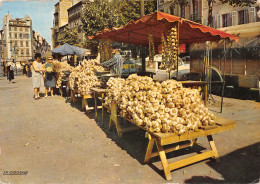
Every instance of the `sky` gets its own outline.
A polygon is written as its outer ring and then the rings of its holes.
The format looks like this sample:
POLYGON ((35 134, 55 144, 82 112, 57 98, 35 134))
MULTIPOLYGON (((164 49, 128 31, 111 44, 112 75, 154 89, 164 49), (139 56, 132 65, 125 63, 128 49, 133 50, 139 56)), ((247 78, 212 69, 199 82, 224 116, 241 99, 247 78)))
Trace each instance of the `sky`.
POLYGON ((12 19, 17 18, 23 18, 27 15, 29 15, 32 20, 32 27, 34 31, 38 32, 41 36, 47 40, 50 45, 51 45, 51 27, 53 26, 53 22, 54 6, 58 1, 59 0, 0 0, 0 29, 2 29, 2 21, 4 16, 9 13, 10 14, 12 19))

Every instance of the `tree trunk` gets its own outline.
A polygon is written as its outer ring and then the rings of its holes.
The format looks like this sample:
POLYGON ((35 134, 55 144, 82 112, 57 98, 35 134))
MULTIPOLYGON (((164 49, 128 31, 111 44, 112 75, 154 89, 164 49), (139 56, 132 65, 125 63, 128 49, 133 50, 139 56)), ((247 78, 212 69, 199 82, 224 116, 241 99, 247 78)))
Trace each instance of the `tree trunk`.
POLYGON ((208 9, 209 7, 208 12, 208 21, 207 26, 210 26, 212 23, 213 18, 212 14, 213 8, 213 1, 215 0, 208 0, 208 9))

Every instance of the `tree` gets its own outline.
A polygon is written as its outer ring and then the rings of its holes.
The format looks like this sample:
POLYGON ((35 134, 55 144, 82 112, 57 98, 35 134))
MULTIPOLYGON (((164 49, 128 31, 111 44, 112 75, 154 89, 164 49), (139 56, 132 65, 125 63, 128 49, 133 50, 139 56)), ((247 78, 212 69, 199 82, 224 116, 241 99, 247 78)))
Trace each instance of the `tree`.
POLYGON ((83 26, 83 30, 85 31, 86 35, 91 36, 95 35, 97 32, 102 30, 105 28, 111 28, 117 26, 118 26, 118 16, 116 12, 115 13, 115 8, 112 3, 107 0, 95 0, 94 2, 90 2, 88 5, 87 4, 83 10, 83 15, 82 13, 81 19, 83 26))
MULTIPOLYGON (((90 2, 83 10, 82 14, 81 19, 83 25, 83 29, 87 36, 94 36, 98 31, 102 31, 105 28, 120 27, 118 26, 124 25, 131 20, 135 20, 140 18, 140 0, 111 0, 113 1, 105 0, 95 0, 94 2, 90 2)), ((153 0, 145 1, 145 14, 151 13, 155 11, 155 1, 153 0)), ((92 48, 97 46, 97 41, 86 39, 85 44, 92 48)))
POLYGON ((62 45, 66 43, 73 45, 80 46, 80 44, 78 40, 78 33, 77 28, 72 28, 66 27, 64 31, 65 32, 61 32, 63 33, 59 34, 58 38, 58 42, 62 45))
MULTIPOLYGON (((131 20, 138 20, 136 19, 140 18, 140 13, 141 9, 140 0, 114 0, 115 4, 118 8, 117 10, 118 12, 120 21, 119 22, 120 25, 124 25, 130 21, 131 20)), ((151 0, 149 1, 144 1, 145 10, 145 14, 149 14, 154 12, 155 11, 156 3, 155 3, 156 1, 151 0)))

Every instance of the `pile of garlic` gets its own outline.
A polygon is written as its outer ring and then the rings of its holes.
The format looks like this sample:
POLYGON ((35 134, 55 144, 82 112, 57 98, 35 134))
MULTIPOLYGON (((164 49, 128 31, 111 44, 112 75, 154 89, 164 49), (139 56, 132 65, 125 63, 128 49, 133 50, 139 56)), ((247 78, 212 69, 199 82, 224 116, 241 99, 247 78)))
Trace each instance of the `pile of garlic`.
POLYGON ((90 94, 90 88, 99 86, 102 84, 101 83, 98 79, 95 74, 96 71, 104 71, 104 68, 96 65, 97 61, 95 60, 85 60, 80 64, 82 65, 77 66, 71 73, 69 77, 69 84, 71 89, 76 91, 76 93, 79 93, 84 95, 86 94, 90 94))
POLYGON ((125 83, 125 79, 119 78, 110 78, 107 83, 108 89, 109 89, 106 94, 105 101, 104 105, 108 107, 109 107, 110 110, 111 108, 112 100, 118 101, 118 97, 119 97, 125 83))
POLYGON ((54 63, 57 62, 60 64, 60 70, 56 73, 57 83, 56 81, 57 86, 61 86, 61 82, 62 80, 65 76, 64 71, 68 71, 70 72, 75 68, 71 66, 66 62, 62 62, 54 61, 54 63))
POLYGON ((199 90, 187 88, 183 88, 181 83, 174 80, 168 80, 161 83, 155 82, 149 77, 141 77, 134 74, 125 80, 115 78, 111 78, 108 82, 108 95, 104 102, 110 105, 112 100, 116 100, 118 104, 120 115, 126 118, 133 119, 136 124, 140 126, 145 126, 150 132, 174 132, 180 134, 182 134, 189 130, 197 130, 203 126, 208 125, 213 125, 215 117, 204 105, 201 99, 199 90))

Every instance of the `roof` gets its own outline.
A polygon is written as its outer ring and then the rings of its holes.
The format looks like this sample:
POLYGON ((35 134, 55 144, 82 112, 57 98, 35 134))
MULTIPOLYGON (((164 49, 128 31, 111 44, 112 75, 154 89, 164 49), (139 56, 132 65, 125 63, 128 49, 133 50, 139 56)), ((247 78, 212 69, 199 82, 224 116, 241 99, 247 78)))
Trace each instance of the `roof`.
POLYGON ((155 42, 161 43, 161 37, 164 32, 165 36, 171 28, 179 23, 179 40, 180 44, 186 44, 203 42, 208 41, 217 41, 221 39, 228 39, 231 41, 238 41, 238 37, 216 29, 194 22, 186 19, 161 12, 155 12, 151 14, 146 15, 135 21, 131 20, 124 26, 117 28, 107 28, 100 32, 95 35, 94 39, 109 39, 118 42, 135 44, 144 45, 148 45, 148 35, 152 34, 155 42))

